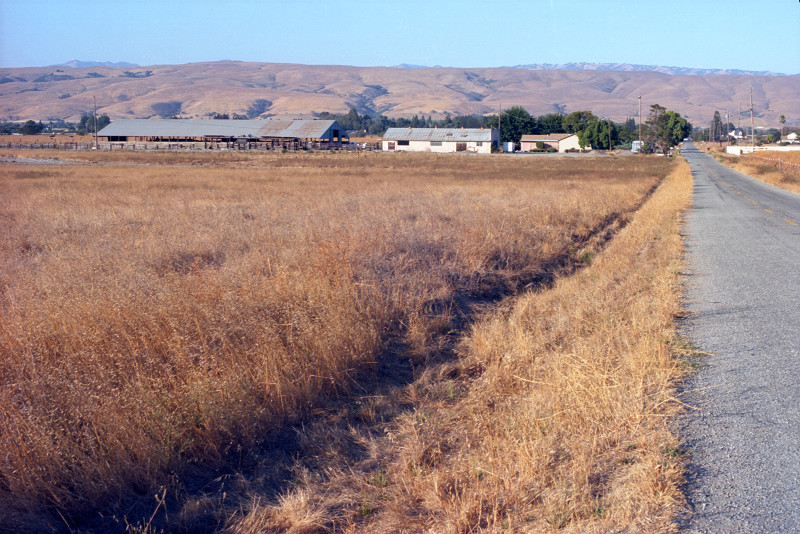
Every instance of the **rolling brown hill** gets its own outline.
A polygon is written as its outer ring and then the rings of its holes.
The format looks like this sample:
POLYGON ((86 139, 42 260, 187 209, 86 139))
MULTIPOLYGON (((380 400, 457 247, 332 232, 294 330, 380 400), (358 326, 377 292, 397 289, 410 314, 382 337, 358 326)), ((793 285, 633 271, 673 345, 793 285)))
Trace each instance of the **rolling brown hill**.
POLYGON ((584 110, 619 121, 638 115, 638 96, 642 97, 644 115, 653 102, 677 111, 697 125, 710 123, 715 110, 729 113, 734 124, 741 104, 744 125, 752 85, 756 126, 778 127, 778 117, 785 114, 788 125, 800 125, 800 76, 712 75, 671 75, 662 73, 588 70, 529 70, 517 68, 419 68, 328 66, 221 61, 216 62, 140 67, 41 67, 0 69, 0 120, 79 119, 82 113, 91 111, 95 97, 99 111, 115 118, 144 118, 177 113, 183 117, 204 117, 216 113, 234 113, 263 118, 308 118, 322 111, 345 113, 352 106, 362 113, 381 113, 393 117, 420 115, 440 117, 446 114, 484 114, 521 104, 533 115, 584 110))

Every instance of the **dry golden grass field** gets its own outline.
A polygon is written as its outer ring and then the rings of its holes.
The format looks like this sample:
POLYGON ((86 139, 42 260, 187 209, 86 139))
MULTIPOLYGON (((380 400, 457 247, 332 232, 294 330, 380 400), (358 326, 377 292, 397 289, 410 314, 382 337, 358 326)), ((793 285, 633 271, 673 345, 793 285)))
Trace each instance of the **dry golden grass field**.
POLYGON ((678 405, 672 388, 685 369, 678 356, 671 319, 679 312, 680 212, 688 203, 691 179, 684 162, 660 158, 523 158, 377 154, 170 154, 72 153, 35 151, 16 156, 79 158, 93 163, 0 166, 0 503, 0 529, 266 532, 531 531, 559 528, 578 531, 670 530, 679 506, 679 448, 666 423, 678 405))
POLYGON ((800 152, 770 151, 759 152, 754 156, 747 155, 741 156, 729 155, 724 152, 724 147, 705 143, 697 145, 704 149, 709 150, 715 157, 719 161, 739 172, 764 182, 800 194, 800 156, 800 152), (787 165, 782 169, 776 162, 780 161, 787 165))

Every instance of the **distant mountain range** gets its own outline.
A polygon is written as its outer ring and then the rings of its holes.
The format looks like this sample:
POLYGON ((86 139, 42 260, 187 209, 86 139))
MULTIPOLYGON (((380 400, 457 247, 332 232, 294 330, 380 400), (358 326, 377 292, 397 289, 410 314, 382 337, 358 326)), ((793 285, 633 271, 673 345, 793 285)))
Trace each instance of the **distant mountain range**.
POLYGON ((76 68, 94 67, 99 66, 122 67, 138 67, 139 65, 133 63, 123 62, 112 62, 104 61, 106 62, 94 61, 84 61, 75 59, 59 65, 57 66, 76 68))
MULTIPOLYGON (((668 66, 646 65, 623 63, 596 63, 572 62, 564 64, 538 64, 516 65, 509 67, 527 70, 566 70, 571 71, 576 70, 634 72, 656 72, 671 75, 746 75, 769 76, 786 76, 786 74, 767 71, 751 71, 736 69, 708 69, 668 66)), ((55 66, 78 68, 100 66, 123 67, 136 67, 140 65, 123 61, 117 62, 84 61, 75 59, 55 66)), ((440 65, 430 66, 402 63, 389 68, 398 68, 415 70, 429 68, 444 68, 440 65)), ((219 61, 237 61, 225 59, 219 61)))
POLYGON ((351 108, 368 115, 384 114, 391 117, 430 116, 437 119, 449 114, 491 114, 518 104, 534 115, 588 110, 619 122, 638 115, 640 96, 643 116, 648 114, 650 104, 659 104, 682 114, 695 124, 709 124, 717 110, 736 125, 740 116, 749 118, 749 100, 751 86, 757 126, 778 127, 778 116, 785 115, 788 127, 800 125, 800 77, 735 71, 684 69, 661 72, 649 67, 620 64, 529 65, 500 68, 455 68, 406 65, 391 67, 361 67, 220 61, 174 65, 137 66, 130 63, 75 62, 68 66, 0 68, 0 120, 77 120, 97 104, 98 111, 112 118, 147 118, 168 115, 201 118, 220 113, 244 115, 253 118, 311 118, 322 112, 345 113, 351 108))
POLYGON ((786 76, 786 74, 776 73, 768 71, 750 71, 735 69, 709 69, 630 64, 624 63, 568 63, 563 65, 543 64, 517 65, 513 67, 528 70, 574 70, 634 72, 656 72, 671 75, 692 75, 696 76, 719 75, 743 75, 766 76, 786 76))
MULTIPOLYGON (((769 76, 787 76, 785 74, 768 71, 751 71, 735 69, 708 69, 650 65, 643 65, 623 63, 595 63, 573 62, 564 64, 538 64, 516 65, 505 68, 515 68, 527 70, 548 71, 552 70, 565 71, 608 71, 631 72, 656 72, 671 75, 746 75, 769 76)), ((436 68, 441 66, 431 67, 403 63, 394 67, 409 69, 436 68)))

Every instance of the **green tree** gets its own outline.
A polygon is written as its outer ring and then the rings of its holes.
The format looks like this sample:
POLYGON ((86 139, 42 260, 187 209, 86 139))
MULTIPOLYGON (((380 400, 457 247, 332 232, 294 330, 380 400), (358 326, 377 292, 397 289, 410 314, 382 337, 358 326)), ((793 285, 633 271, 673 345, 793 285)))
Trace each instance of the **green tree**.
MULTIPOLYGON (((94 134, 95 133, 94 126, 94 116, 91 114, 83 113, 77 127, 78 131, 94 134)), ((107 114, 103 114, 97 117, 97 126, 98 132, 111 122, 107 114)))
POLYGON ((535 128, 536 120, 528 113, 526 109, 520 106, 514 106, 503 111, 500 115, 498 121, 498 116, 491 117, 488 122, 488 126, 494 128, 500 128, 501 142, 512 142, 516 143, 520 142, 521 136, 526 134, 533 133, 535 128))
POLYGON ((626 145, 630 145, 632 141, 638 139, 638 128, 636 124, 635 119, 631 117, 626 119, 626 121, 622 124, 615 124, 618 135, 618 143, 626 145))
POLYGON ((43 129, 43 125, 32 120, 27 120, 18 131, 24 135, 35 135, 40 133, 43 129))
POLYGON ((713 117, 713 121, 711 135, 711 141, 717 141, 721 139, 722 133, 722 124, 720 112, 716 110, 713 117))
POLYGON ((770 144, 780 142, 781 138, 781 133, 778 129, 772 128, 765 132, 766 134, 766 142, 770 144))
POLYGON ((650 110, 650 115, 645 123, 647 127, 645 140, 647 144, 656 145, 663 154, 666 154, 670 148, 676 145, 691 133, 692 127, 690 123, 680 116, 680 114, 669 110, 657 104, 652 104, 650 110))
POLYGON ((779 122, 781 125, 781 133, 782 135, 786 135, 786 126, 785 128, 786 119, 785 115, 781 114, 779 118, 779 122))
POLYGON ((565 116, 559 113, 552 113, 543 115, 538 118, 538 131, 532 133, 548 134, 553 133, 561 133, 565 132, 563 125, 563 123, 565 116))
POLYGON ((589 146, 595 149, 611 149, 618 140, 618 130, 615 124, 609 120, 592 120, 579 134, 579 142, 582 147, 589 146))
POLYGON ((579 133, 588 126, 589 122, 596 121, 599 119, 590 111, 576 111, 564 117, 562 124, 567 133, 579 133))

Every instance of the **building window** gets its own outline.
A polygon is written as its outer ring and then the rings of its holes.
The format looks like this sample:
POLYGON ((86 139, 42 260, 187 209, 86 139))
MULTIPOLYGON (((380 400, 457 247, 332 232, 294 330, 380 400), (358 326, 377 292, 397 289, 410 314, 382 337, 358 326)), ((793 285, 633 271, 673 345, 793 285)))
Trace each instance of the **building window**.
POLYGON ((388 145, 387 148, 389 150, 395 150, 395 142, 393 141, 389 141, 387 145, 388 145))
POLYGON ((431 141, 430 143, 430 147, 431 146, 441 147, 442 146, 442 142, 440 141, 431 141))
POLYGON ((398 146, 407 146, 411 143, 407 140, 398 140, 397 142, 398 146))
POLYGON ((476 146, 479 147, 483 146, 483 142, 476 142, 476 146))

